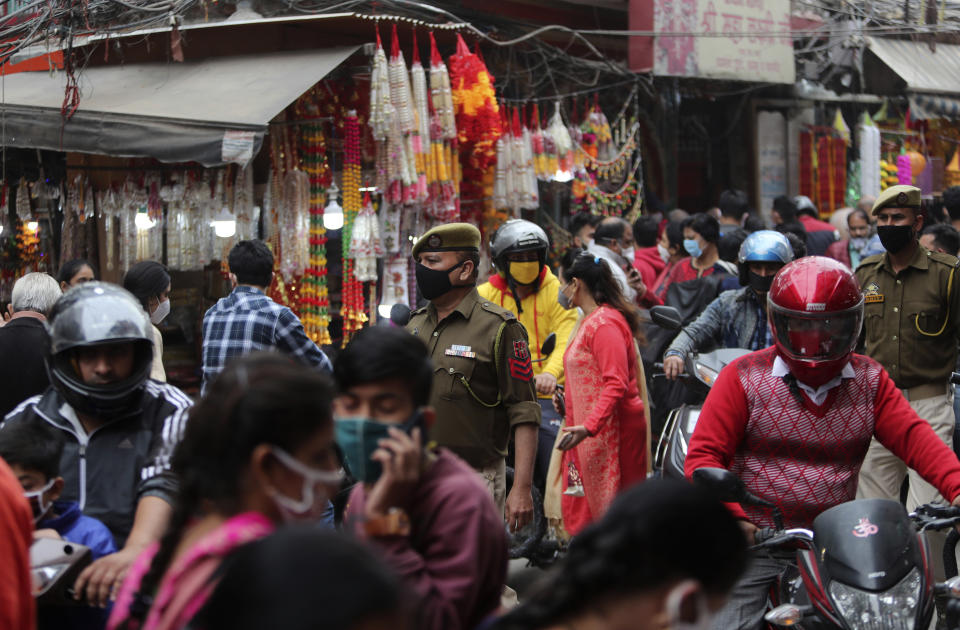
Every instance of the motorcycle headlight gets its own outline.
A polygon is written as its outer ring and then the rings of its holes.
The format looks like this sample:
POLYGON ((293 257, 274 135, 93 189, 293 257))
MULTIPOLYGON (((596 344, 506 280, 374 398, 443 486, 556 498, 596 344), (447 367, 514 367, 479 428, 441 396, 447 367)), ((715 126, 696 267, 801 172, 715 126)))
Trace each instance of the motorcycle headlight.
POLYGON ((62 572, 69 568, 70 564, 54 564, 31 569, 33 593, 35 596, 42 592, 51 584, 55 581, 62 572))
POLYGON ((829 589, 831 597, 838 611, 849 624, 859 630, 914 630, 917 610, 920 602, 921 574, 915 567, 903 580, 888 590, 876 593, 860 590, 836 581, 831 582, 829 589))
POLYGON ((708 385, 712 386, 718 375, 718 372, 704 365, 697 363, 695 367, 698 375, 702 381, 708 385))

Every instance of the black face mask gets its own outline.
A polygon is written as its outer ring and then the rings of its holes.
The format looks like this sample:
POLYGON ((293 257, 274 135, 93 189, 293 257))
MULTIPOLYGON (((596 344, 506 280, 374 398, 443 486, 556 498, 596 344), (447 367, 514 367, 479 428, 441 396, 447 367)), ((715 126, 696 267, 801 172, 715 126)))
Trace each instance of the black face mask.
POLYGON ((449 273, 454 270, 463 265, 466 261, 464 260, 446 270, 435 270, 427 267, 418 262, 416 265, 415 274, 417 284, 420 292, 423 297, 428 300, 433 300, 443 295, 451 290, 454 287, 449 278, 449 273))
POLYGON ((877 233, 882 245, 890 253, 896 253, 904 249, 910 242, 916 238, 912 225, 906 225, 894 226, 877 226, 877 233))
POLYGON ((750 287, 758 294, 764 294, 768 292, 776 274, 772 275, 762 276, 752 271, 748 271, 748 282, 750 287))

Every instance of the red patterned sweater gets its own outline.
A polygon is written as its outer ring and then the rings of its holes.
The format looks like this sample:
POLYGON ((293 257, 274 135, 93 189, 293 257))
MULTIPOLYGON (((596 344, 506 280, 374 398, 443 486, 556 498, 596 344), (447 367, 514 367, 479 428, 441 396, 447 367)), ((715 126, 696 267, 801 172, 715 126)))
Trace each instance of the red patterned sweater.
MULTIPOLYGON (((880 365, 868 357, 854 354, 851 360, 856 376, 831 389, 822 406, 818 407, 803 393, 804 405, 799 404, 782 378, 771 375, 776 351, 773 347, 743 356, 722 371, 707 398, 690 443, 684 470, 688 477, 699 467, 729 468, 743 480, 751 492, 779 504, 787 527, 810 527, 814 518, 826 509, 855 498, 858 475, 870 441, 873 436, 950 499, 960 496, 960 461, 915 412, 880 365)), ((759 526, 773 526, 770 510, 730 505, 735 515, 759 526)))

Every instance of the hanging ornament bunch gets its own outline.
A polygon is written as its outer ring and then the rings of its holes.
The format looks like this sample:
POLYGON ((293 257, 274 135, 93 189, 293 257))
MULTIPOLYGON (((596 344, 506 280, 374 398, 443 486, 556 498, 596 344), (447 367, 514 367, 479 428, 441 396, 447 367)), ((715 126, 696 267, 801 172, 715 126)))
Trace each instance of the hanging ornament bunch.
POLYGON ((326 156, 326 142, 321 124, 310 124, 303 128, 303 160, 309 183, 309 197, 308 260, 300 286, 300 297, 301 315, 306 333, 318 346, 332 343, 329 331, 330 317, 329 292, 327 281, 328 271, 326 248, 327 238, 323 223, 325 182, 329 181, 331 175, 326 156))
POLYGON ((549 138, 552 143, 558 164, 558 171, 565 172, 572 172, 574 168, 574 160, 573 141, 570 134, 570 130, 564 122, 560 110, 560 101, 555 103, 554 115, 552 115, 544 135, 549 138))
POLYGON ((344 221, 343 234, 343 251, 342 304, 341 313, 343 321, 343 344, 348 343, 353 334, 360 329, 367 320, 364 307, 363 283, 355 276, 355 261, 350 246, 352 242, 352 232, 356 218, 361 209, 361 198, 360 194, 361 176, 360 136, 359 123, 355 112, 350 112, 344 122, 344 133, 343 202, 344 221))
POLYGON ((595 93, 593 106, 590 110, 583 125, 584 129, 584 136, 591 135, 596 152, 591 154, 592 157, 605 161, 612 160, 615 154, 613 146, 611 127, 604 113, 599 105, 599 93, 595 93))
POLYGON ((369 194, 365 192, 363 205, 354 222, 351 231, 350 252, 354 262, 354 275, 359 282, 375 282, 377 278, 377 259, 383 257, 385 253, 381 236, 379 219, 373 207, 373 203, 369 194))
POLYGON ((514 214, 523 209, 535 209, 539 207, 539 199, 531 135, 528 129, 521 124, 519 112, 515 107, 512 112, 512 120, 506 120, 506 108, 503 108, 504 116, 502 127, 509 132, 499 138, 497 145, 497 165, 495 173, 493 199, 495 208, 512 210, 514 214))
POLYGON ((427 215, 439 222, 450 222, 457 221, 460 213, 459 208, 460 166, 458 148, 458 138, 449 75, 446 67, 439 53, 432 31, 430 37, 431 51, 429 112, 430 122, 431 159, 428 164, 429 202, 426 207, 427 215))
POLYGON ((413 34, 413 51, 410 78, 415 118, 415 127, 410 137, 415 159, 415 170, 417 174, 416 191, 416 200, 421 203, 429 198, 428 181, 428 172, 436 167, 432 164, 433 158, 430 134, 429 92, 427 86, 426 75, 421 63, 416 36, 415 28, 413 34))
POLYGON ((528 127, 532 148, 534 165, 534 169, 537 179, 546 181, 552 178, 558 169, 558 161, 553 141, 541 126, 539 109, 538 105, 534 103, 528 127))
MULTIPOLYGON (((494 178, 488 172, 494 167, 496 160, 496 144, 502 133, 499 109, 495 96, 493 80, 480 56, 470 51, 462 38, 458 33, 456 53, 450 57, 449 68, 462 171, 461 196, 475 204, 483 204, 486 193, 484 186, 494 178)), ((470 208, 474 218, 482 212, 483 206, 470 208)))

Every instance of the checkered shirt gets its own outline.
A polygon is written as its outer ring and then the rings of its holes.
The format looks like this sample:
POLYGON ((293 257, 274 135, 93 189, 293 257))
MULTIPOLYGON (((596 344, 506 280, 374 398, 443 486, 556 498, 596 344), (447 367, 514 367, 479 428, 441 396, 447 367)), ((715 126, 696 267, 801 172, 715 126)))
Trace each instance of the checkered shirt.
POLYGON ((332 364, 320 348, 306 336, 302 323, 290 309, 276 303, 259 290, 248 286, 238 286, 226 297, 222 298, 206 312, 203 322, 202 367, 202 393, 206 393, 207 388, 232 357, 248 354, 255 351, 277 349, 294 357, 304 363, 332 372, 332 364))

